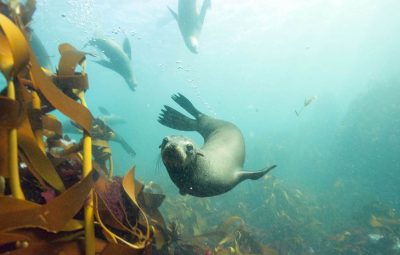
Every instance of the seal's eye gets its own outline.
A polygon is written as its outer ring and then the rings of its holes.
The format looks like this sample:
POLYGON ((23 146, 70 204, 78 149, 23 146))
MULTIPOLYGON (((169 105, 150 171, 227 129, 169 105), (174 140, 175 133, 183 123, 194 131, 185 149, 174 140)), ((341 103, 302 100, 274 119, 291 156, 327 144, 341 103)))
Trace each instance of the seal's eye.
POLYGON ((192 144, 187 144, 186 147, 186 151, 189 152, 193 152, 194 147, 193 146, 192 144))
POLYGON ((165 146, 168 142, 169 141, 168 137, 165 137, 162 142, 162 144, 158 147, 161 148, 165 147, 165 146))

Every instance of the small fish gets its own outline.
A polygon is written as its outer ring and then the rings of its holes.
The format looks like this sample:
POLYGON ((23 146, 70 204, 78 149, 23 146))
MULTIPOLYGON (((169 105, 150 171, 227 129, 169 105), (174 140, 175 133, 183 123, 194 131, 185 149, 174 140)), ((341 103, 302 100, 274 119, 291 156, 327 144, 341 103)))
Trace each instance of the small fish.
POLYGON ((313 96, 308 99, 305 99, 304 103, 304 107, 306 107, 312 103, 313 101, 317 99, 317 96, 313 96))
POLYGON ((299 117, 301 113, 304 109, 306 107, 309 105, 318 98, 317 96, 313 96, 309 98, 307 100, 307 97, 304 101, 303 107, 298 111, 296 110, 294 111, 297 117, 299 117))

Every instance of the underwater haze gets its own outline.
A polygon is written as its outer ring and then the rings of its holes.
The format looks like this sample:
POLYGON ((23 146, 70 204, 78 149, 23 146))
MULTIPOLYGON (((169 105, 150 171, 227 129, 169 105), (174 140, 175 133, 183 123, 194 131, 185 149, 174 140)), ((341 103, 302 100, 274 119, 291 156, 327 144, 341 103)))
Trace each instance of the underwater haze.
MULTIPOLYGON (((197 210, 209 222, 216 224, 229 215, 238 215, 243 218, 258 240, 268 244, 282 254, 400 254, 400 114, 400 2, 395 0, 240 0, 211 0, 211 8, 207 13, 199 40, 199 54, 194 54, 186 48, 176 22, 166 7, 177 10, 178 0, 126 0, 116 1, 72 0, 60 1, 38 0, 32 27, 45 46, 53 64, 58 63, 58 44, 67 42, 84 51, 92 51, 85 45, 91 38, 109 38, 121 45, 125 37, 129 39, 132 50, 132 68, 138 84, 136 91, 132 91, 121 76, 95 63, 90 55, 87 68, 90 86, 87 94, 88 104, 94 115, 99 115, 98 106, 126 119, 126 123, 112 126, 136 151, 136 157, 129 156, 117 143, 112 144, 116 174, 123 175, 135 164, 137 168, 136 177, 146 182, 153 181, 160 184, 170 200, 184 201, 187 209, 197 210), (201 111, 209 115, 233 122, 242 130, 246 145, 245 170, 257 170, 273 164, 278 166, 264 178, 256 181, 245 181, 228 193, 212 198, 181 197, 161 161, 159 145, 165 136, 176 134, 188 136, 203 144, 199 133, 173 130, 158 123, 157 118, 164 105, 176 106, 170 96, 181 92, 201 111), (201 200, 208 203, 215 209, 214 214, 203 208, 189 207, 201 200), (281 240, 289 240, 290 246, 281 240)), ((180 216, 168 215, 168 219, 180 216)), ((171 214, 167 207, 164 212, 171 214)))

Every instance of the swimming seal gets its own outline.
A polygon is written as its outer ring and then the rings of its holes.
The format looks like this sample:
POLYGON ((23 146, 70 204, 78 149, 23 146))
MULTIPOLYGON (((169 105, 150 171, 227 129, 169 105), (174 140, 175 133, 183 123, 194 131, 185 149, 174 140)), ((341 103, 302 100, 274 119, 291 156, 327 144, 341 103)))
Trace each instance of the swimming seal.
POLYGON ((202 28, 207 10, 211 7, 211 0, 204 0, 200 12, 197 11, 197 0, 179 0, 178 7, 178 13, 177 13, 168 7, 169 10, 177 22, 185 44, 189 50, 193 53, 198 53, 199 38, 202 28))
POLYGON ((131 64, 131 49, 129 41, 127 37, 125 37, 122 48, 115 42, 111 40, 99 38, 94 38, 89 41, 85 46, 89 45, 95 47, 100 51, 101 51, 105 58, 100 60, 94 61, 99 64, 114 71, 123 77, 126 83, 132 91, 135 91, 138 85, 136 80, 134 76, 131 64))
POLYGON ((53 65, 52 64, 48 53, 42 42, 39 37, 38 37, 34 31, 31 31, 31 32, 28 38, 29 38, 29 42, 35 54, 36 55, 41 66, 52 72, 54 71, 53 65))
POLYGON ((244 140, 240 130, 233 124, 229 122, 211 117, 197 110, 187 98, 180 94, 172 95, 172 99, 194 117, 195 119, 190 118, 168 106, 165 106, 160 115, 158 121, 162 124, 171 128, 184 131, 196 131, 200 133, 204 139, 204 145, 200 149, 190 138, 179 136, 168 136, 164 138, 160 147, 163 162, 171 179, 179 189, 181 194, 188 194, 199 197, 207 197, 214 196, 225 193, 233 188, 241 182, 248 179, 257 180, 277 166, 274 165, 256 172, 243 171, 243 166, 245 158, 245 151, 244 140))

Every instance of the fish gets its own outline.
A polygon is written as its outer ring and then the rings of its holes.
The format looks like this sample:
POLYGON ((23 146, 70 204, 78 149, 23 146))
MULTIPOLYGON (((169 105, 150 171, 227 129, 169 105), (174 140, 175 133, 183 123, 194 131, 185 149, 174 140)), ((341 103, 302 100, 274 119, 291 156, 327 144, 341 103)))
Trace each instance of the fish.
POLYGON ((308 106, 319 97, 316 96, 313 96, 309 98, 307 100, 307 97, 304 101, 303 107, 298 111, 296 109, 295 112, 296 116, 299 117, 301 113, 304 109, 304 108, 308 106))
POLYGON ((317 96, 313 96, 309 98, 304 100, 304 107, 306 107, 312 103, 312 102, 318 98, 317 96))

